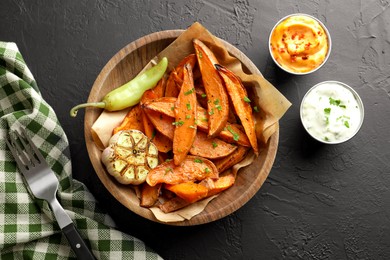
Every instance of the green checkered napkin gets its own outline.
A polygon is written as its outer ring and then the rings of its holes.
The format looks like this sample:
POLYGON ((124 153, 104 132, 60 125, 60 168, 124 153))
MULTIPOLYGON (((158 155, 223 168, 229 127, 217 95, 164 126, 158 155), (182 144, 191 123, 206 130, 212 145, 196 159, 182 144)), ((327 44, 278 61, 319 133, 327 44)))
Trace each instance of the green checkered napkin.
POLYGON ((110 217, 99 210, 95 199, 83 184, 71 178, 71 166, 67 138, 52 108, 43 100, 36 83, 17 48, 16 44, 12 43, 0 42, 0 251, 0 259, 75 259, 75 255, 61 231, 47 203, 40 200, 34 200, 25 186, 21 175, 15 164, 14 160, 4 141, 10 131, 20 127, 25 128, 28 134, 41 151, 60 181, 58 196, 60 202, 73 220, 81 235, 92 250, 97 259, 161 259, 158 255, 145 246, 144 242, 114 229, 114 224, 110 217))

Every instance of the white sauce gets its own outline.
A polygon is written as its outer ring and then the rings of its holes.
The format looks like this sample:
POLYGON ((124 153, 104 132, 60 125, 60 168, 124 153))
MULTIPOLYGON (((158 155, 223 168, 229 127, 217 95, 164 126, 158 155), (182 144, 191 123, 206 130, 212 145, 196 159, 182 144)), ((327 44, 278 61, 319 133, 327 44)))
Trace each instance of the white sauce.
POLYGON ((363 117, 363 109, 361 101, 359 103, 356 97, 351 90, 341 83, 332 81, 330 81, 319 84, 309 91, 302 102, 301 109, 301 116, 302 122, 306 130, 315 138, 324 142, 332 143, 345 141, 354 135, 359 129, 361 125, 363 117))

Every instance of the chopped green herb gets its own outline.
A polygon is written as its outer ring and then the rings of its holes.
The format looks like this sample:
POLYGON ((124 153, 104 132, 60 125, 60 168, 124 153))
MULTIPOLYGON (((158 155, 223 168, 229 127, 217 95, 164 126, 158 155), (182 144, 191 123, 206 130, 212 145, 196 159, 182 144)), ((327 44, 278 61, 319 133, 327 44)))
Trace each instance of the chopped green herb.
POLYGON ((344 121, 344 125, 348 128, 350 127, 349 124, 349 122, 348 121, 344 121))
POLYGON ((186 103, 187 110, 191 110, 191 104, 190 103, 186 103))
POLYGON ((213 108, 209 111, 209 115, 213 115, 214 113, 214 109, 213 108))
POLYGON ((339 106, 341 102, 341 100, 336 100, 331 97, 329 97, 329 102, 332 106, 333 105, 339 106))
POLYGON ((196 125, 190 125, 189 128, 196 129, 197 128, 196 125))
POLYGON ((194 162, 199 163, 203 163, 203 160, 199 159, 200 158, 196 158, 195 157, 194 162))
POLYGON ((253 109, 255 112, 259 112, 259 110, 257 106, 254 106, 253 109))
POLYGON ((203 57, 202 54, 202 52, 199 52, 198 55, 200 59, 203 57))
POLYGON ((204 117, 206 118, 201 118, 201 121, 204 122, 208 122, 208 118, 204 117))
POLYGON ((216 105, 216 109, 217 107, 218 111, 221 111, 222 110, 222 106, 220 105, 216 105))
POLYGON ((214 140, 212 143, 213 148, 216 148, 218 145, 214 140))
POLYGON ((347 108, 346 107, 345 105, 339 105, 339 107, 343 108, 347 108))
POLYGON ((165 173, 172 172, 173 172, 173 169, 171 167, 167 167, 165 170, 165 173))
POLYGON ((187 116, 184 118, 189 119, 192 117, 190 115, 185 115, 187 116))
POLYGON ((324 108, 324 113, 327 115, 329 115, 331 111, 331 108, 324 108))
POLYGON ((165 162, 169 162, 173 160, 172 159, 166 159, 165 162))
POLYGON ((172 123, 172 125, 178 126, 182 126, 184 123, 184 121, 180 121, 182 120, 175 122, 172 123))
POLYGON ((247 97, 245 96, 243 99, 245 102, 249 103, 252 101, 247 97))
POLYGON ((204 170, 206 173, 210 173, 211 172, 209 168, 205 168, 204 170))
POLYGON ((327 141, 329 141, 329 138, 325 136, 324 140, 327 141))
POLYGON ((184 93, 184 95, 190 95, 191 94, 196 90, 193 88, 189 90, 184 93))
POLYGON ((218 105, 219 103, 219 99, 216 99, 214 102, 215 105, 218 105))
POLYGON ((204 94, 201 94, 202 99, 203 98, 206 98, 207 96, 207 95, 203 93, 204 94))
POLYGON ((172 112, 175 108, 173 105, 171 108, 172 112))
POLYGON ((228 126, 227 129, 233 136, 233 139, 236 141, 238 141, 240 137, 231 127, 232 126, 228 126))

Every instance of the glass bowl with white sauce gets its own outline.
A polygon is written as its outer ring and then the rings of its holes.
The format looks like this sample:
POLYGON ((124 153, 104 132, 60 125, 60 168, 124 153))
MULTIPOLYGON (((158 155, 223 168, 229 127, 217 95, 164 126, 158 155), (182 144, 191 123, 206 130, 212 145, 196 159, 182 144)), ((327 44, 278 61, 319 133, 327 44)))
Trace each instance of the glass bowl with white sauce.
POLYGON ((324 81, 312 87, 304 96, 300 108, 300 115, 302 123, 306 131, 315 139, 323 143, 330 144, 337 144, 342 143, 352 138, 360 130, 364 117, 364 109, 362 101, 360 97, 354 89, 344 83, 336 81, 324 81))

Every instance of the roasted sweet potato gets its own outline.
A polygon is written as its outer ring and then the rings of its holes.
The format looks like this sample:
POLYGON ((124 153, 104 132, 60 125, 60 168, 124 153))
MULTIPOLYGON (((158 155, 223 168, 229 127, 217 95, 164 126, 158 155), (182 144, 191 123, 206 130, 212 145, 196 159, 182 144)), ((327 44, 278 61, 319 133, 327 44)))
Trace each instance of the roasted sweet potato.
POLYGON ((223 173, 222 172, 243 160, 245 158, 246 154, 249 149, 248 147, 240 146, 238 146, 237 150, 229 156, 215 160, 213 160, 213 161, 219 172, 223 173))
POLYGON ((166 83, 165 96, 168 97, 177 97, 180 91, 181 86, 183 81, 183 73, 185 64, 190 64, 191 67, 194 68, 197 60, 195 54, 190 54, 182 60, 179 63, 170 73, 166 83))
POLYGON ((252 109, 250 105, 250 100, 248 97, 247 92, 240 79, 232 72, 226 68, 221 65, 216 64, 216 67, 219 73, 222 77, 225 83, 226 88, 236 112, 245 130, 245 132, 248 137, 255 154, 258 155, 259 152, 257 139, 255 131, 255 125, 252 112, 252 109))
POLYGON ((177 75, 175 69, 170 73, 170 74, 166 82, 165 94, 163 95, 166 97, 177 97, 180 91, 179 86, 177 86, 175 79, 175 78, 177 75))
MULTIPOLYGON (((245 146, 251 146, 251 145, 247 136, 238 126, 237 124, 233 124, 227 123, 225 128, 219 133, 218 137, 226 142, 233 143, 245 146)), ((158 112, 170 117, 174 117, 174 103, 176 102, 176 98, 170 97, 162 97, 154 100, 150 102, 146 102, 143 106, 144 110, 150 110, 158 112)), ((208 133, 209 128, 208 123, 209 118, 205 109, 200 106, 197 106, 197 124, 198 130, 208 133)))
POLYGON ((165 213, 167 213, 172 212, 185 207, 189 205, 191 203, 179 197, 174 197, 164 202, 163 204, 159 205, 159 208, 165 213))
POLYGON ((202 42, 194 38, 193 43, 196 52, 198 63, 202 77, 203 86, 204 86, 208 103, 207 104, 207 111, 209 115, 209 119, 208 123, 209 127, 208 134, 209 137, 215 137, 225 128, 229 113, 229 109, 228 96, 222 81, 214 65, 218 63, 217 59, 208 47, 202 42))
POLYGON ((151 110, 144 109, 145 112, 149 119, 156 129, 158 131, 170 139, 173 140, 173 138, 175 127, 173 124, 175 119, 164 114, 151 110))
POLYGON ((155 93, 157 97, 163 97, 165 92, 166 85, 166 81, 165 77, 162 77, 155 87, 152 89, 154 93, 155 93))
POLYGON ((225 129, 220 133, 219 138, 227 142, 249 147, 251 146, 248 138, 246 134, 240 129, 239 125, 227 123, 227 125, 225 129))
POLYGON ((235 182, 236 176, 231 172, 228 173, 228 174, 221 176, 218 179, 214 180, 213 181, 213 187, 209 187, 207 197, 209 197, 217 194, 231 187, 235 182))
MULTIPOLYGON (((163 152, 165 153, 171 150, 172 150, 172 140, 165 136, 155 129, 155 127, 147 115, 145 110, 143 108, 143 104, 149 102, 153 102, 154 99, 158 97, 159 94, 156 93, 156 88, 152 89, 154 90, 147 90, 142 97, 140 102, 142 110, 142 117, 145 135, 155 144, 159 152, 163 152)), ((157 91, 161 91, 159 90, 157 89, 157 91)), ((161 84, 163 83, 158 83, 161 84)))
POLYGON ((143 183, 141 187, 141 193, 140 202, 140 206, 145 207, 152 207, 157 202, 160 191, 162 185, 161 184, 153 186, 148 185, 147 183, 143 183))
POLYGON ((192 69, 194 68, 197 62, 197 59, 195 54, 189 54, 189 55, 184 58, 184 59, 180 61, 175 70, 176 73, 174 73, 174 79, 177 85, 181 87, 183 81, 184 75, 184 68, 186 64, 189 64, 192 69))
POLYGON ((192 145, 196 135, 197 130, 196 119, 197 104, 196 95, 194 88, 192 71, 192 67, 188 64, 184 65, 183 78, 183 83, 181 87, 179 95, 175 103, 175 109, 174 107, 175 115, 175 129, 173 139, 173 147, 174 161, 175 165, 180 165, 180 163, 184 161, 192 145))
POLYGON ((188 155, 181 165, 176 166, 173 161, 168 161, 163 163, 159 165, 155 168, 149 171, 146 181, 151 187, 159 183, 173 184, 177 184, 185 182, 195 181, 199 181, 204 179, 208 177, 213 178, 218 178, 218 172, 216 167, 210 160, 194 156, 188 155))
POLYGON ((115 127, 113 130, 113 135, 120 131, 124 130, 135 129, 144 132, 144 128, 142 118, 142 111, 140 107, 140 105, 136 105, 129 111, 119 126, 115 127))
POLYGON ((141 107, 145 110, 150 110, 158 112, 170 117, 175 117, 174 107, 176 102, 177 98, 173 97, 162 97, 143 103, 141 107))
POLYGON ((228 156, 236 150, 237 146, 227 143, 217 138, 208 138, 206 133, 202 132, 197 132, 195 139, 192 146, 190 150, 190 154, 210 159, 215 159, 228 156))
POLYGON ((192 182, 186 182, 182 183, 173 185, 165 185, 165 188, 173 192, 179 197, 191 203, 192 203, 201 199, 207 196, 208 192, 209 191, 207 187, 203 186, 203 185, 192 182))

